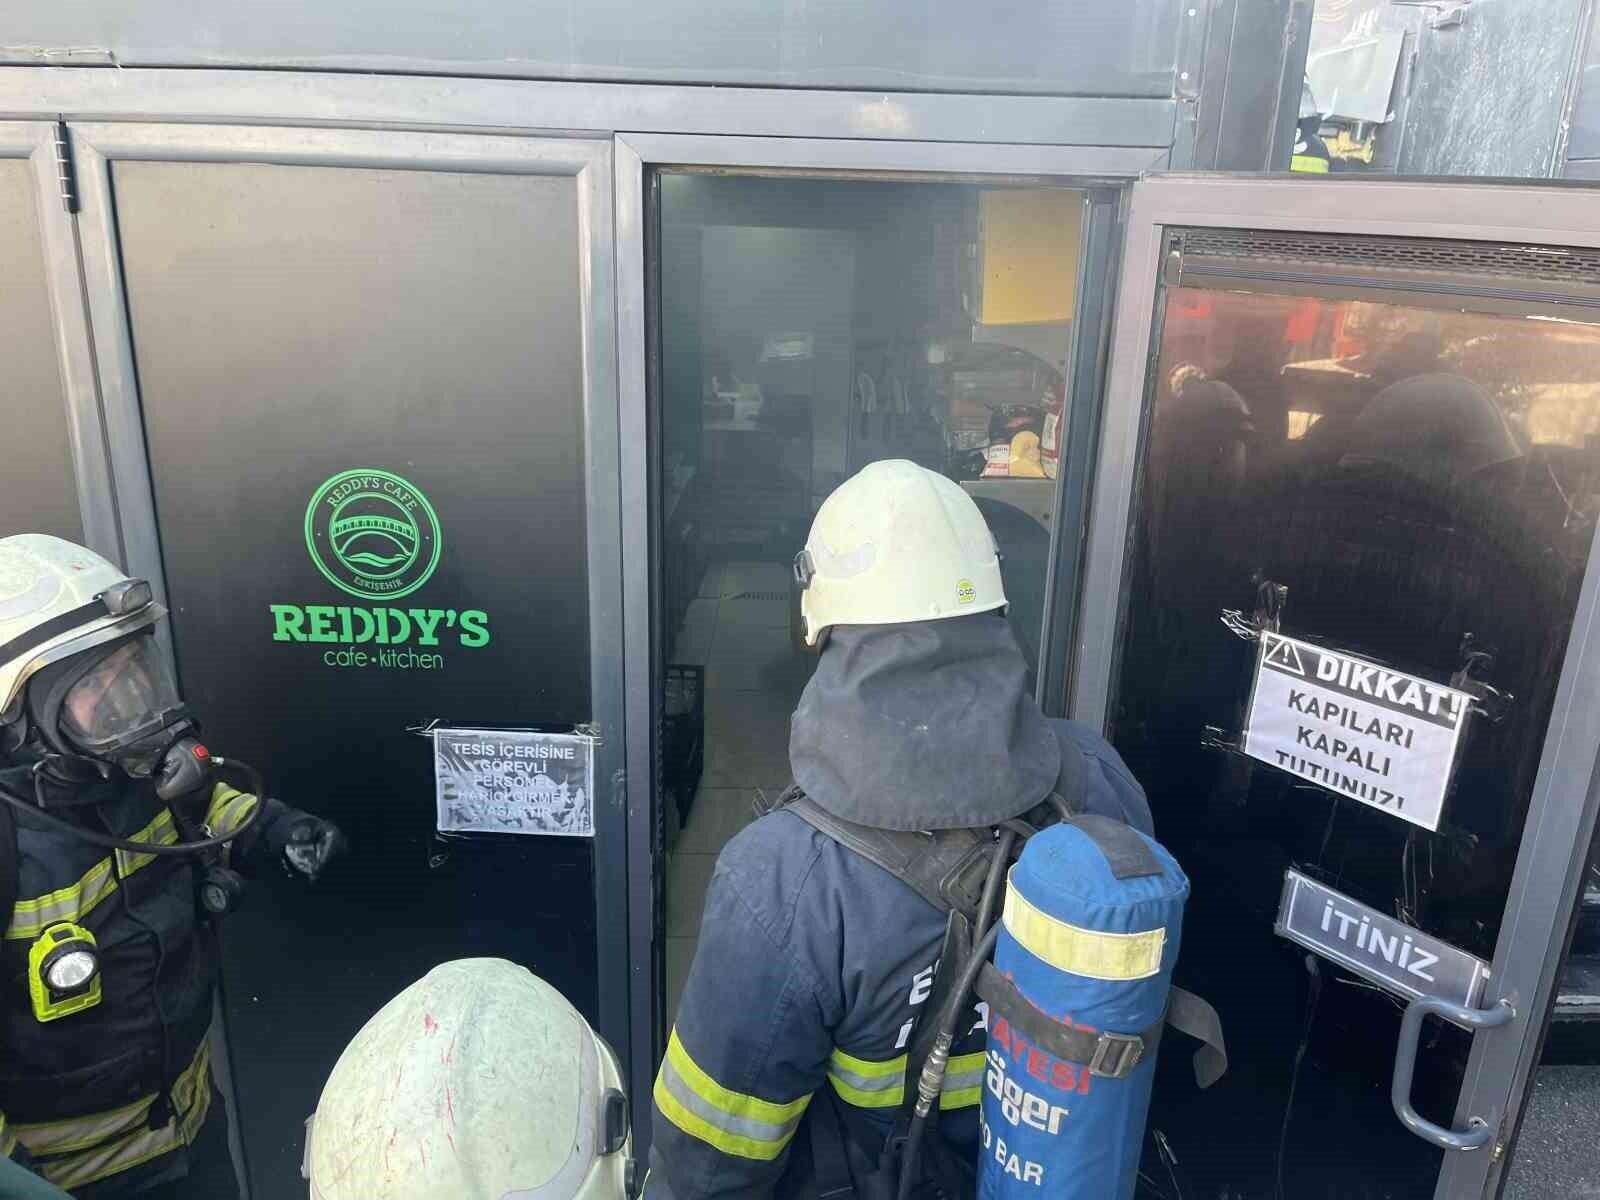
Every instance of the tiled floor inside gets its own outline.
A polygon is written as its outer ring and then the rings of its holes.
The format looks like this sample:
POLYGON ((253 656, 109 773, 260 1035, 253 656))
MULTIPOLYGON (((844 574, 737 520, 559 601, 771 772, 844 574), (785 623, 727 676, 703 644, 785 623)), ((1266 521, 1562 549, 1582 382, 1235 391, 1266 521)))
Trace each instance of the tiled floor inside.
POLYGON ((789 566, 779 562, 729 562, 711 565, 673 643, 671 661, 706 666, 705 768, 686 822, 670 842, 666 894, 666 964, 668 1013, 673 1015, 696 946, 701 910, 718 851, 753 819, 752 800, 758 790, 774 795, 788 785, 788 720, 808 679, 814 659, 792 650, 788 626, 789 566))

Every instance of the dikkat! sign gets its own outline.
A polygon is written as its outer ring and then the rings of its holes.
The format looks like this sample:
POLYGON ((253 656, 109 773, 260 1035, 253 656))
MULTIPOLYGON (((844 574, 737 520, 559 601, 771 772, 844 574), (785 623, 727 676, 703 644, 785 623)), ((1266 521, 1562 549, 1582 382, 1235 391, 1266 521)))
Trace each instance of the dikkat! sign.
POLYGON ((1243 746, 1246 755, 1432 831, 1438 827, 1472 697, 1463 691, 1283 635, 1262 632, 1243 746))

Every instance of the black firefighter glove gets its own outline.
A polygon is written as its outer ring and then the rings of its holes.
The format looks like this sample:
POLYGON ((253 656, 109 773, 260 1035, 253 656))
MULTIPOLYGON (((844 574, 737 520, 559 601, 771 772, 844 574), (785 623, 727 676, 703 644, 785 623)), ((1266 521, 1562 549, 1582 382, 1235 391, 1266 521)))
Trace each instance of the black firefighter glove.
POLYGON ((315 881, 330 861, 347 850, 347 841, 339 828, 330 821, 308 814, 303 814, 287 822, 281 850, 281 860, 288 874, 315 881))
POLYGON ((260 833, 243 850, 258 862, 274 862, 290 877, 315 881, 331 860, 347 849, 347 840, 335 824, 312 814, 290 807, 275 799, 268 799, 260 833))

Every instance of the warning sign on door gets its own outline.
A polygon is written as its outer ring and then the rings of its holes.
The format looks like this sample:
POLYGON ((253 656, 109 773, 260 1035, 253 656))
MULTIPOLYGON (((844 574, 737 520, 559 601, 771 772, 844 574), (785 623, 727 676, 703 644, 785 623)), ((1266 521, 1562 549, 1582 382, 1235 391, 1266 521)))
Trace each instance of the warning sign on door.
POLYGON ((1244 741, 1244 752, 1251 757, 1430 830, 1437 829, 1472 697, 1454 688, 1278 634, 1263 631, 1244 741))
POLYGON ((433 727, 438 831, 447 833, 470 832, 552 835, 588 838, 593 836, 593 774, 594 738, 587 734, 433 727))

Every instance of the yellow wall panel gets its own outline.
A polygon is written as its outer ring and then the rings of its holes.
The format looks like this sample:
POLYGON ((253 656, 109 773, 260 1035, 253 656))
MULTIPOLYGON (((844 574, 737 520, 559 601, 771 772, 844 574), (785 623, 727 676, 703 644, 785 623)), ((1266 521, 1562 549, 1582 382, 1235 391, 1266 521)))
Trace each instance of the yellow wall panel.
POLYGON ((978 322, 989 325, 1043 324, 1067 321, 1072 318, 1081 239, 1082 193, 1056 189, 995 189, 980 193, 979 271, 980 277, 978 322))

